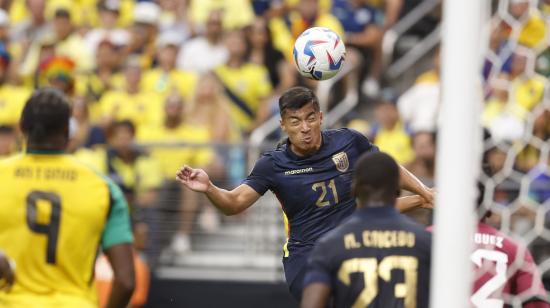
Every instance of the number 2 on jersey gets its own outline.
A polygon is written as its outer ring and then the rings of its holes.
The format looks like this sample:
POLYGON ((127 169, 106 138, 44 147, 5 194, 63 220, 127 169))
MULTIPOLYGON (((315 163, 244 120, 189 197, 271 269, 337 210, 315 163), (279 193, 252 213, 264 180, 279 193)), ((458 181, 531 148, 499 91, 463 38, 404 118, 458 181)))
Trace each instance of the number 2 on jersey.
POLYGON ((496 262, 496 269, 495 267, 496 274, 475 292, 471 297, 471 301, 476 307, 499 308, 503 307, 504 303, 503 300, 488 298, 491 294, 505 284, 507 280, 506 274, 507 268, 508 257, 505 253, 498 251, 483 249, 478 249, 471 254, 471 259, 478 267, 482 267, 483 259, 496 262))
MULTIPOLYGON (((327 185, 324 181, 322 182, 318 182, 313 184, 312 186, 312 190, 316 191, 320 190, 321 192, 320 196, 319 197, 316 202, 317 207, 324 207, 330 205, 331 203, 330 201, 325 199, 327 194, 327 185)), ((331 179, 329 182, 328 187, 331 189, 334 200, 334 204, 337 204, 339 202, 338 195, 336 188, 335 180, 331 179)))
POLYGON ((409 308, 416 308, 417 278, 418 258, 410 256, 387 256, 378 264, 376 258, 357 258, 349 259, 343 262, 338 272, 338 277, 340 281, 346 285, 351 285, 351 280, 350 275, 353 273, 363 273, 364 287, 351 308, 360 308, 367 307, 374 299, 378 293, 378 277, 382 278, 385 282, 390 282, 392 270, 404 270, 404 283, 395 283, 394 294, 395 298, 404 298, 404 307, 409 308))
POLYGON ((47 243, 46 262, 50 264, 56 264, 56 252, 61 212, 61 199, 58 194, 52 192, 36 191, 37 190, 31 192, 27 195, 26 202, 26 221, 29 228, 36 233, 45 234, 47 237, 47 243), (49 203, 51 207, 49 224, 38 223, 39 201, 45 201, 49 203))

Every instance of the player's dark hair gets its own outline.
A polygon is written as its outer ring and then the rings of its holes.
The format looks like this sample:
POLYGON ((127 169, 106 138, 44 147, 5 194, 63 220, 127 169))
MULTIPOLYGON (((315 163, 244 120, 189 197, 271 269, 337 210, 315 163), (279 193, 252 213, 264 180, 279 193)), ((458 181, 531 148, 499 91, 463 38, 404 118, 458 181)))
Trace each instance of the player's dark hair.
POLYGON ((400 170, 398 165, 392 157, 382 152, 366 153, 361 156, 356 164, 354 169, 353 188, 353 193, 359 200, 361 204, 358 206, 380 205, 380 203, 387 205, 394 204, 395 200, 399 194, 399 178, 400 170))
POLYGON ((135 126, 131 121, 127 120, 122 120, 120 121, 116 121, 111 124, 107 129, 107 137, 109 138, 113 136, 117 130, 121 128, 128 129, 131 133, 134 137, 135 136, 136 130, 135 126))
POLYGON ((57 89, 49 88, 43 88, 35 91, 26 103, 21 114, 20 125, 22 132, 26 136, 29 149, 48 149, 63 150, 69 138, 69 121, 71 114, 71 108, 69 102, 63 93, 57 89))
POLYGON ((286 91, 279 99, 279 106, 281 118, 287 109, 293 110, 297 110, 301 108, 310 103, 314 103, 313 104, 315 111, 320 111, 320 108, 317 96, 315 94, 312 90, 305 87, 293 87, 286 91))

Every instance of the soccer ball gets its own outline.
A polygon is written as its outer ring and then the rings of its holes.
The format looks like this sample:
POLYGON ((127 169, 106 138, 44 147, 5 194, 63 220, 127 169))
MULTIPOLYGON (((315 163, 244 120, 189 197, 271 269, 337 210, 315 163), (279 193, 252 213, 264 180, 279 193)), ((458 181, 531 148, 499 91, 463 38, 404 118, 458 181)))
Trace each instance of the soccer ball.
POLYGON ((333 77, 339 72, 343 64, 345 57, 345 48, 344 44, 338 35, 333 31, 327 28, 321 27, 314 27, 306 30, 299 36, 295 42, 293 52, 294 60, 297 68, 301 75, 307 78, 318 80, 325 80, 333 77))

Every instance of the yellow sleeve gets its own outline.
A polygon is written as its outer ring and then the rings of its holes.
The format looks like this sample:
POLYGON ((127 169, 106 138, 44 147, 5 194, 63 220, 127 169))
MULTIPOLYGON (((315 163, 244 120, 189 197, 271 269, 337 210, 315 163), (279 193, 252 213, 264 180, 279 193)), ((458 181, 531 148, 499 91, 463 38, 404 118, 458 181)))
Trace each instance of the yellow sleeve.
POLYGON ((269 27, 271 31, 273 44, 275 48, 284 54, 288 61, 294 61, 293 58, 292 51, 294 43, 294 40, 291 33, 287 27, 283 19, 279 18, 273 18, 269 23, 269 27))
POLYGON ((256 73, 257 77, 253 79, 257 81, 255 85, 256 85, 257 97, 262 98, 264 98, 270 95, 272 91, 272 87, 269 78, 268 72, 266 68, 262 66, 258 66, 256 73))

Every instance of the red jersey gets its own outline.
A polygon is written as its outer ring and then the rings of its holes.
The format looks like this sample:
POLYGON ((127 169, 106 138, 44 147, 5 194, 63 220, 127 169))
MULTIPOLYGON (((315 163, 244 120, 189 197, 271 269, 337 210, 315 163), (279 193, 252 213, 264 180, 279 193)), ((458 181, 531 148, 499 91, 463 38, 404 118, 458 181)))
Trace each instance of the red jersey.
POLYGON ((479 222, 473 239, 475 246, 471 259, 475 266, 475 280, 473 294, 470 301, 477 307, 502 307, 506 304, 511 304, 512 296, 520 299, 524 308, 550 308, 546 293, 543 285, 539 271, 528 249, 524 246, 517 244, 514 240, 488 225, 479 222))

